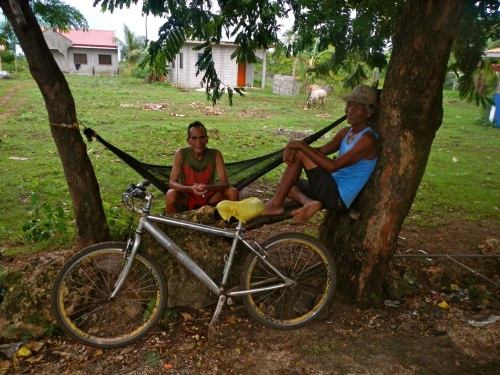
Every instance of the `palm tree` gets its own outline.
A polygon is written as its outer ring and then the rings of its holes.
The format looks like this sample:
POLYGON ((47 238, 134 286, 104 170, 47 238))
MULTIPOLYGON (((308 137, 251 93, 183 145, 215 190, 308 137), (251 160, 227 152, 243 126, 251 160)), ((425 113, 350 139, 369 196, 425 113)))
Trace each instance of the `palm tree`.
POLYGON ((125 40, 123 41, 117 38, 116 39, 120 47, 121 60, 127 62, 129 66, 130 73, 132 72, 134 65, 140 61, 145 50, 147 43, 147 39, 143 36, 136 36, 124 23, 124 30, 125 40))

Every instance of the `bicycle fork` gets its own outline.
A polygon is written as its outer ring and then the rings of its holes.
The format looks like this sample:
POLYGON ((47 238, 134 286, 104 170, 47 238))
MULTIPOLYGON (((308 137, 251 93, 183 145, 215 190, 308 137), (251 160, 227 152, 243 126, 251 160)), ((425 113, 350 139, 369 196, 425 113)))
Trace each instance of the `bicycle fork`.
POLYGON ((114 286, 114 290, 108 299, 111 300, 118 294, 126 279, 132 267, 135 256, 139 248, 141 241, 141 232, 137 231, 134 237, 134 240, 130 239, 128 240, 124 255, 124 259, 127 259, 126 263, 117 280, 114 286), (132 249, 129 253, 129 249, 132 244, 132 249))

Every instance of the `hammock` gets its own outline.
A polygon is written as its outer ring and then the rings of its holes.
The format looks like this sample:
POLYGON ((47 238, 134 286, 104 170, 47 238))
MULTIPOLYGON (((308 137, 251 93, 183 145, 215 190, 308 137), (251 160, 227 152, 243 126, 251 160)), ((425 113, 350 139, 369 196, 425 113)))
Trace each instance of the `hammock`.
MULTIPOLYGON (((225 166, 230 185, 240 190, 278 166, 282 163, 283 148, 272 153, 252 159, 235 162, 225 163, 225 166)), ((90 128, 85 128, 84 133, 88 141, 92 141, 92 136, 126 163, 140 175, 151 182, 157 188, 164 193, 169 189, 168 183, 170 174, 172 167, 168 166, 149 164, 141 162, 128 154, 107 142, 90 128)), ((344 121, 346 117, 345 115, 326 127, 318 131, 303 139, 306 143, 310 144, 344 121)))

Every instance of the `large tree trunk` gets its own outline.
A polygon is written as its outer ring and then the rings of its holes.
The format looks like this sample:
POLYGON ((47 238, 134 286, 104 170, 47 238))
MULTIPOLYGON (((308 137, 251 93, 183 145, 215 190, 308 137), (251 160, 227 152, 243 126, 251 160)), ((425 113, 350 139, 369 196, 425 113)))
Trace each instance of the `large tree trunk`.
POLYGON ((330 245, 339 270, 339 289, 346 298, 361 305, 369 304, 380 295, 380 289, 390 261, 397 247, 397 238, 404 220, 410 209, 426 167, 432 142, 442 122, 442 93, 448 59, 459 25, 463 4, 463 0, 409 0, 405 4, 395 36, 393 49, 381 97, 380 110, 375 126, 380 135, 379 144, 379 161, 373 176, 356 202, 356 207, 361 214, 358 221, 346 214, 339 218, 327 212, 320 233, 323 242, 330 245))
POLYGON ((98 242, 109 239, 109 229, 105 216, 100 195, 99 186, 82 137, 76 123, 77 119, 74 100, 66 80, 53 57, 46 43, 39 25, 27 0, 14 1, 19 3, 21 12, 12 9, 8 0, 0 0, 0 5, 6 17, 11 24, 28 61, 30 71, 44 97, 51 132, 61 159, 62 164, 72 200, 76 224, 76 247, 83 247, 98 242), (73 127, 65 127, 60 124, 75 124, 73 127))

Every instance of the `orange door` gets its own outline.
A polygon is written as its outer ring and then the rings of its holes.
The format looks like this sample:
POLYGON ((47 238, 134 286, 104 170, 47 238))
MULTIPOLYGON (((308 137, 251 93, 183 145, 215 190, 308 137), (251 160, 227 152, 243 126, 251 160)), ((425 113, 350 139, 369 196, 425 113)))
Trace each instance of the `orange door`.
POLYGON ((237 84, 238 87, 243 87, 245 86, 246 78, 246 64, 238 64, 237 84))

